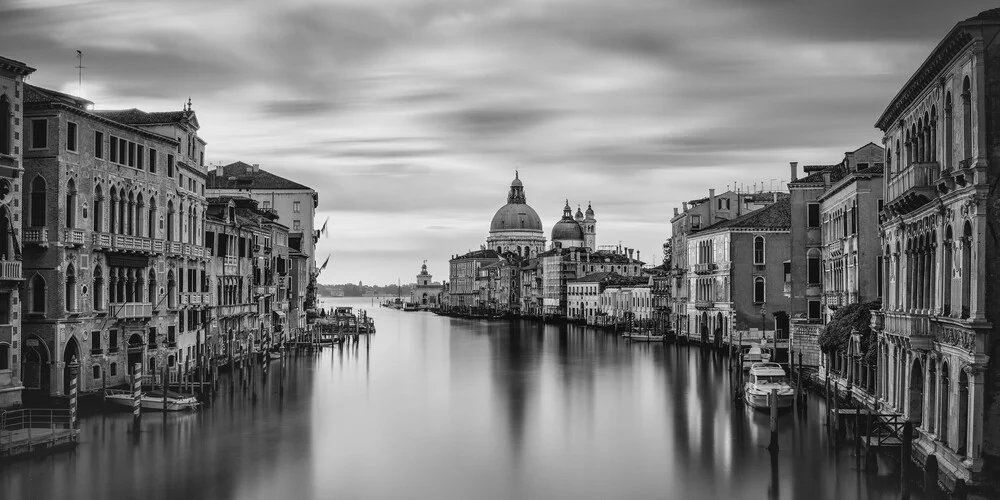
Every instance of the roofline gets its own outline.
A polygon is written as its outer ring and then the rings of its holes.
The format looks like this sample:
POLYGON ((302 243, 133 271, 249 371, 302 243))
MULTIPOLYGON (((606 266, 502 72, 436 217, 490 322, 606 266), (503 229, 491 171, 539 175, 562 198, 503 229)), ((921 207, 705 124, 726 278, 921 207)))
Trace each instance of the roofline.
POLYGON ((36 71, 36 69, 20 61, 0 56, 0 69, 6 70, 14 73, 21 77, 27 76, 36 71))
POLYGON ((127 124, 122 123, 67 104, 59 102, 50 101, 43 103, 25 103, 24 106, 25 113, 30 109, 38 109, 42 110, 46 109, 61 110, 71 112, 75 114, 90 118, 103 123, 113 125, 130 131, 134 133, 175 145, 179 144, 178 139, 165 136, 127 124))
POLYGON ((945 63, 949 62, 973 41, 973 35, 967 32, 964 28, 978 25, 997 24, 997 21, 979 20, 972 21, 971 18, 955 24, 952 28, 939 42, 892 99, 875 123, 875 127, 885 132, 891 125, 916 98, 915 90, 923 90, 927 84, 920 85, 920 89, 913 89, 918 85, 919 81, 925 79, 929 80, 940 72, 940 68, 931 73, 931 62, 947 55, 948 59, 945 63), (950 55, 945 51, 950 50, 950 55))
POLYGON ((852 172, 836 183, 818 197, 817 200, 821 202, 829 198, 833 195, 839 192, 851 184, 863 179, 884 178, 884 172, 879 174, 866 172, 852 172))

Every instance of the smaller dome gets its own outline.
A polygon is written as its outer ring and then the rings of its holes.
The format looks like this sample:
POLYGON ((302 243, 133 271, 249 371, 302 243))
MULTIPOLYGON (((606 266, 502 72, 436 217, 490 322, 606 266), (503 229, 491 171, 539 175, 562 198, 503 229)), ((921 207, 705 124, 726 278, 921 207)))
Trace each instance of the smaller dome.
POLYGON ((580 241, 584 240, 584 232, 578 223, 571 219, 564 218, 555 224, 552 230, 551 239, 553 242, 558 241, 580 241))
POLYGON ((511 186, 523 187, 522 183, 519 179, 519 175, 518 171, 515 171, 515 179, 512 181, 511 186))
POLYGON ((583 221, 584 219, 584 215, 579 206, 575 214, 575 219, 578 221, 583 221))
POLYGON ((595 217, 594 211, 591 205, 588 201, 588 208, 586 211, 586 221, 591 222, 595 222, 594 216, 595 217))

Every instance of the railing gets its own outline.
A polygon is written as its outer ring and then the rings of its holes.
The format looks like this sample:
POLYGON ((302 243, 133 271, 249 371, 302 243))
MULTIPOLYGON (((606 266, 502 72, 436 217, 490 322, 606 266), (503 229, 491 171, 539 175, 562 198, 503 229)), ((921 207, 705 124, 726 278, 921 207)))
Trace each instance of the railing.
POLYGON ((64 243, 71 245, 82 245, 86 242, 85 234, 85 230, 79 229, 68 228, 64 230, 64 243))
POLYGON ((883 312, 872 310, 871 313, 871 318, 870 325, 872 329, 876 330, 880 330, 884 329, 885 321, 885 316, 883 312))
POLYGON ((2 260, 0 263, 0 280, 8 280, 19 281, 23 279, 22 268, 22 261, 10 261, 2 260))
POLYGON ((706 274, 712 272, 716 267, 716 263, 701 263, 693 265, 693 271, 697 274, 706 274))
POLYGON ((7 431, 14 431, 26 429, 70 429, 70 411, 67 409, 33 409, 26 409, 8 410, 0 413, 0 430, 7 431))
POLYGON ((695 308, 698 309, 709 309, 713 307, 714 306, 714 302, 713 301, 705 300, 699 300, 695 302, 695 308))
POLYGON ((39 244, 43 245, 48 243, 48 232, 46 227, 25 228, 23 237, 26 244, 39 244))
POLYGON ((107 233, 93 233, 92 238, 92 245, 99 247, 112 248, 112 235, 107 233))
POLYGON ((827 244, 827 249, 831 254, 836 253, 841 253, 843 250, 843 240, 837 239, 827 244))
POLYGON ((127 303, 111 303, 109 307, 113 313, 113 317, 118 318, 137 318, 152 317, 152 303, 147 303, 129 302, 127 303))
POLYGON ((163 253, 164 251, 165 241, 158 239, 153 239, 151 248, 154 253, 163 253))
POLYGON ((58 443, 75 442, 78 431, 72 429, 72 422, 69 409, 19 409, 0 412, 0 458, 5 458, 25 451, 30 452, 36 445, 41 447, 53 446, 58 443))
POLYGON ((172 254, 182 254, 182 245, 180 242, 172 241, 165 241, 165 252, 172 254))
POLYGON ((911 348, 918 349, 925 349, 931 347, 933 338, 931 330, 930 316, 906 313, 890 312, 884 312, 884 328, 886 333, 906 337, 910 339, 911 348))
POLYGON ((932 185, 935 176, 939 169, 938 162, 916 162, 911 164, 899 174, 888 181, 888 197, 886 201, 888 203, 900 197, 912 189, 927 187, 933 189, 932 185))
POLYGON ((114 247, 116 250, 135 251, 150 252, 152 249, 151 241, 147 238, 127 235, 114 235, 114 247))
POLYGON ((224 264, 225 266, 236 267, 238 264, 238 257, 236 256, 226 256, 224 259, 224 264))

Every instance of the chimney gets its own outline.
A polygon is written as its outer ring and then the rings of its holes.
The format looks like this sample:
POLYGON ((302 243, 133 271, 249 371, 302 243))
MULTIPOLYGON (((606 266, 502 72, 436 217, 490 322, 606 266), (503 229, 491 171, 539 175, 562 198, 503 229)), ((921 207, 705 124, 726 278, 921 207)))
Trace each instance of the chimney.
POLYGON ((258 163, 254 163, 252 166, 252 172, 255 173, 259 171, 259 165, 258 163))
POLYGON ((637 250, 636 253, 636 260, 641 260, 640 257, 640 251, 637 250))
POLYGON ((775 191, 772 193, 773 197, 773 202, 776 203, 779 201, 778 198, 778 193, 779 192, 775 191))
POLYGON ((673 209, 673 213, 674 217, 678 216, 679 215, 679 211, 677 207, 674 207, 673 209))
POLYGON ((824 186, 829 186, 831 181, 830 176, 831 176, 830 171, 824 171, 822 175, 824 184, 824 186))
POLYGON ((798 162, 790 162, 791 181, 796 181, 797 179, 797 166, 798 162))
POLYGON ((688 210, 688 206, 687 202, 682 202, 682 208, 684 212, 687 212, 688 210))

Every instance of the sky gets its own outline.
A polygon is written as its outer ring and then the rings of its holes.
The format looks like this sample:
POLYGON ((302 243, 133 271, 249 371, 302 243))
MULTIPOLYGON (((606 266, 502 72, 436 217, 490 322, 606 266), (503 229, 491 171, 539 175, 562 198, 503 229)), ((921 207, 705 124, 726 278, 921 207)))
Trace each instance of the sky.
POLYGON ((659 264, 673 209, 683 201, 707 196, 708 188, 786 188, 790 163, 829 164, 870 141, 881 143, 873 122, 934 47, 957 22, 997 5, 990 1, 772 0, 351 0, 144 1, 6 0, 0 3, 0 54, 37 68, 29 83, 83 96, 95 102, 95 109, 138 108, 149 111, 179 110, 190 96, 198 116, 209 165, 243 161, 315 188, 319 194, 317 225, 329 218, 329 235, 318 242, 318 261, 332 256, 319 282, 411 283, 424 259, 435 279, 447 278, 449 257, 483 246, 493 214, 503 204, 516 168, 547 233, 561 216, 565 201, 596 210, 598 244, 620 244, 639 250, 647 263, 659 264), (83 87, 78 86, 76 50, 84 51, 83 87))

